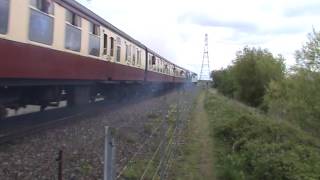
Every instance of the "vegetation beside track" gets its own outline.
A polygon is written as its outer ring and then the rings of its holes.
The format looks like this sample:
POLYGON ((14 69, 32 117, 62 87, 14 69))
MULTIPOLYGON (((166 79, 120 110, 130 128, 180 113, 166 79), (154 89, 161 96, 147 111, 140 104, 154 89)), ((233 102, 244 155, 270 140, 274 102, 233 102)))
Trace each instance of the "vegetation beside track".
POLYGON ((261 114, 254 109, 222 96, 216 93, 211 92, 206 95, 205 107, 208 113, 214 146, 215 162, 215 171, 218 179, 247 179, 300 179, 320 179, 320 141, 298 127, 286 121, 275 120, 261 114))
POLYGON ((176 94, 178 96, 177 104, 173 103, 170 107, 165 118, 163 113, 158 114, 149 114, 147 118, 154 119, 144 126, 144 131, 150 135, 141 145, 142 148, 138 148, 137 155, 132 156, 125 167, 121 169, 120 177, 130 180, 137 179, 159 179, 162 171, 165 179, 175 179, 175 173, 172 169, 174 163, 177 159, 179 152, 179 146, 183 131, 185 127, 186 119, 189 118, 190 112, 192 108, 192 102, 194 101, 194 97, 197 91, 194 92, 185 92, 176 94))
POLYGON ((194 105, 192 115, 189 121, 186 129, 183 134, 183 142, 180 146, 179 158, 177 160, 174 164, 172 170, 172 175, 169 179, 182 180, 191 180, 206 179, 215 180, 213 164, 214 161, 213 150, 214 149, 212 140, 210 137, 210 128, 208 119, 204 107, 204 100, 205 96, 204 92, 201 92, 194 105))
POLYGON ((301 49, 295 52, 295 56, 296 64, 286 67, 285 60, 281 55, 275 56, 267 49, 245 47, 243 50, 238 52, 233 63, 226 68, 213 71, 212 76, 215 88, 224 95, 238 100, 250 106, 258 108, 267 114, 271 115, 273 118, 289 122, 298 126, 305 131, 312 134, 315 137, 320 138, 320 90, 320 31, 313 30, 308 36, 308 39, 301 49))
POLYGON ((216 165, 220 179, 314 179, 320 179, 320 140, 319 131, 320 123, 319 119, 320 115, 319 91, 320 83, 320 32, 313 30, 308 37, 308 41, 295 54, 296 64, 290 67, 286 67, 282 56, 274 56, 267 50, 246 47, 236 54, 236 58, 231 65, 224 69, 213 71, 212 75, 215 87, 219 93, 253 107, 248 107, 217 94, 209 94, 205 105, 212 123, 213 140, 219 145, 215 145, 218 159, 216 165))

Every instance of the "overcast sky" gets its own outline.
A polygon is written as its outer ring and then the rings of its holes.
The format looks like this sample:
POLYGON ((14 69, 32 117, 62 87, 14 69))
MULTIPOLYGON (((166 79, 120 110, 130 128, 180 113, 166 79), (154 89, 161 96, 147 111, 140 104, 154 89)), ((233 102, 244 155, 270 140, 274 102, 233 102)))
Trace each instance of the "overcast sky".
POLYGON ((235 57, 236 51, 241 50, 244 46, 268 48, 274 54, 281 54, 285 57, 287 65, 294 64, 294 51, 301 48, 302 44, 307 40, 307 34, 312 31, 312 27, 320 31, 320 0, 314 0, 204 0, 118 0, 76 0, 112 24, 146 45, 167 59, 193 71, 199 73, 202 61, 205 32, 209 37, 209 45, 210 69, 219 69, 223 67, 227 67, 235 57))

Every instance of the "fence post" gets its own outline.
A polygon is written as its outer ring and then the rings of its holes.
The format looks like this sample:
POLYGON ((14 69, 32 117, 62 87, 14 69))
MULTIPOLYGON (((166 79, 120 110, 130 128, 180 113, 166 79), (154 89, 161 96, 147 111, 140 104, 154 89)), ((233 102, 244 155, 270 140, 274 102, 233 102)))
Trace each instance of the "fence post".
POLYGON ((59 150, 58 156, 56 160, 58 163, 58 180, 63 180, 63 172, 62 174, 63 168, 63 151, 61 150, 59 150))
POLYGON ((161 162, 160 167, 160 180, 163 180, 164 179, 165 169, 165 165, 164 161, 166 156, 166 149, 167 139, 167 135, 166 137, 168 126, 167 122, 168 120, 168 116, 165 116, 163 126, 162 124, 161 133, 162 143, 160 149, 160 164, 161 162))
POLYGON ((107 126, 105 126, 105 140, 104 159, 104 180, 114 180, 115 178, 114 164, 115 162, 115 142, 113 137, 112 136, 112 129, 107 126))
POLYGON ((115 180, 116 178, 116 165, 115 167, 116 161, 116 151, 115 140, 113 136, 112 138, 112 163, 111 161, 112 165, 111 174, 112 180, 115 180))

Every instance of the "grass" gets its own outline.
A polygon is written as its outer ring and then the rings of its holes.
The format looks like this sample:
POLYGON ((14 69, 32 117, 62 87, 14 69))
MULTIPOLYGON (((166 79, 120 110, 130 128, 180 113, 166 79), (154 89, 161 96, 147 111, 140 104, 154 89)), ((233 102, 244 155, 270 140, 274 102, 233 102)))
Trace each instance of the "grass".
POLYGON ((81 162, 80 167, 80 171, 82 175, 88 175, 92 172, 93 168, 93 166, 88 162, 81 162))
POLYGON ((253 109, 215 93, 208 93, 205 103, 205 107, 207 111, 210 122, 210 127, 214 144, 215 168, 217 179, 227 180, 262 179, 266 180, 281 179, 320 179, 320 144, 319 139, 315 139, 306 132, 300 129, 295 125, 285 121, 274 120, 264 115, 253 109))
POLYGON ((184 180, 189 180, 208 179, 212 180, 216 178, 214 176, 213 161, 214 163, 213 149, 214 149, 212 140, 210 136, 210 132, 209 123, 206 113, 203 107, 205 96, 202 92, 197 99, 197 101, 194 105, 192 116, 187 129, 184 133, 184 138, 185 144, 180 147, 180 155, 177 161, 174 163, 172 173, 171 179, 184 180))
MULTIPOLYGON (((135 180, 140 179, 144 171, 147 164, 148 164, 148 160, 146 159, 138 159, 136 160, 128 166, 128 168, 124 173, 123 178, 127 180, 135 180)), ((153 175, 153 173, 156 169, 157 165, 156 162, 153 161, 150 166, 147 173, 146 174, 145 179, 151 179, 153 175)))
MULTIPOLYGON (((155 155, 155 159, 151 160, 156 150, 159 145, 160 141, 159 139, 155 139, 148 143, 149 148, 145 148, 150 150, 150 152, 144 152, 142 156, 142 154, 138 156, 131 163, 130 161, 127 168, 125 171, 122 176, 125 179, 129 180, 133 180, 140 179, 142 175, 146 169, 149 163, 151 163, 150 164, 144 177, 144 179, 152 179, 154 175, 155 175, 155 179, 159 179, 158 177, 158 173, 155 174, 155 173, 159 164, 160 160, 160 151, 158 151, 155 155)), ((173 134, 174 127, 176 120, 176 106, 170 106, 169 112, 168 113, 169 115, 167 121, 167 129, 166 133, 167 139, 167 143, 168 143, 173 134)), ((152 114, 148 114, 148 118, 153 120, 149 122, 151 123, 146 123, 144 126, 144 132, 148 134, 152 134, 154 130, 158 128, 161 124, 163 119, 158 115, 152 114)), ((156 133, 155 137, 159 137, 160 135, 160 130, 159 128, 157 133, 156 133)), ((168 154, 169 150, 167 148, 166 150, 166 154, 168 154)))

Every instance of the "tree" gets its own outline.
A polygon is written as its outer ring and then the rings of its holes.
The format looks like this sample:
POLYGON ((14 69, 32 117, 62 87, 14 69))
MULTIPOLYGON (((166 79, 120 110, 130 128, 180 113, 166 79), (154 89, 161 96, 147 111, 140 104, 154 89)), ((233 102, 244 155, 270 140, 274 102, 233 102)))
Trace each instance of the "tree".
POLYGON ((283 61, 284 61, 283 56, 275 57, 267 50, 252 48, 245 47, 242 51, 237 52, 236 57, 232 65, 227 68, 212 72, 212 78, 215 83, 214 87, 218 89, 218 91, 229 97, 234 97, 247 104, 253 106, 259 106, 263 103, 263 98, 266 92, 266 90, 270 82, 274 80, 283 79, 284 75, 285 67, 283 61))
POLYGON ((315 28, 314 30, 313 28, 313 32, 308 34, 308 41, 303 46, 301 50, 297 50, 295 53, 296 61, 297 66, 301 68, 305 68, 312 71, 319 71, 320 69, 320 32, 316 32, 315 28))
POLYGON ((218 70, 212 71, 211 76, 211 77, 213 80, 214 84, 213 86, 221 93, 229 97, 233 97, 234 94, 236 89, 235 88, 234 80, 233 78, 232 71, 232 67, 227 67, 229 68, 218 70))
POLYGON ((292 69, 294 69, 293 73, 287 75, 287 77, 283 80, 278 80, 271 82, 264 98, 264 103, 268 108, 268 113, 280 119, 283 119, 294 122, 304 129, 308 130, 315 134, 319 134, 320 120, 320 71, 320 51, 319 53, 320 45, 320 34, 313 30, 313 32, 309 34, 307 43, 302 46, 301 50, 296 50, 296 66, 292 69))
POLYGON ((252 48, 244 47, 243 51, 239 51, 233 66, 233 75, 237 90, 236 91, 236 97, 240 100, 252 106, 258 106, 262 104, 266 89, 271 81, 274 80, 282 79, 284 76, 285 67, 281 56, 275 57, 267 50, 252 48))

